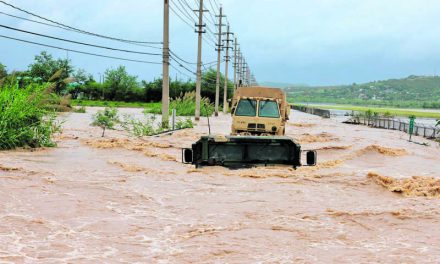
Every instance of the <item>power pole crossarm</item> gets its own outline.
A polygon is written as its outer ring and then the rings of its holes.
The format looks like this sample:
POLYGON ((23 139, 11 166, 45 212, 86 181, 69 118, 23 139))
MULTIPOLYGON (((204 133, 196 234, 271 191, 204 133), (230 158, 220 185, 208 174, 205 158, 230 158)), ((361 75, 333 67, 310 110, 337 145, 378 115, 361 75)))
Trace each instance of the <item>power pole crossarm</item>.
POLYGON ((170 56, 169 51, 169 0, 164 0, 164 16, 163 39, 163 62, 162 85, 162 128, 168 128, 169 124, 169 60, 170 56))

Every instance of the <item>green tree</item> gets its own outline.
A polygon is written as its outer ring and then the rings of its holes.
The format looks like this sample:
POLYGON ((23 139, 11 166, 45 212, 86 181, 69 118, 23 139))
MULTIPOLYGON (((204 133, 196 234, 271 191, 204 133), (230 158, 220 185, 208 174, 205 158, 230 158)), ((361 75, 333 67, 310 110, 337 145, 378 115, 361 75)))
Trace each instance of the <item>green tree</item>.
POLYGON ((104 137, 106 128, 107 129, 113 129, 115 125, 119 122, 118 114, 118 110, 115 108, 105 108, 104 110, 100 111, 97 112, 93 117, 93 121, 92 125, 96 126, 100 126, 103 130, 102 135, 102 137, 104 137))
POLYGON ((6 66, 0 63, 0 80, 6 77, 7 75, 7 73, 6 66))
POLYGON ((77 82, 81 84, 85 84, 89 82, 93 82, 94 80, 93 76, 92 75, 87 73, 84 69, 77 69, 72 75, 73 79, 74 77, 75 82, 77 82))
POLYGON ((119 101, 132 101, 140 98, 135 98, 134 94, 138 94, 141 93, 140 88, 137 81, 137 76, 133 76, 128 74, 124 66, 120 66, 116 69, 110 69, 106 70, 105 75, 105 81, 104 85, 105 89, 105 97, 110 100, 119 101))
POLYGON ((28 66, 28 72, 31 78, 40 78, 44 82, 52 82, 56 83, 55 90, 57 93, 61 93, 65 90, 67 82, 64 81, 73 73, 73 67, 71 64, 70 60, 64 59, 54 59, 52 55, 44 51, 39 55, 35 56, 34 62, 28 66))
POLYGON ((162 93, 162 80, 161 78, 153 81, 152 82, 142 81, 142 85, 144 88, 144 100, 148 102, 156 102, 161 101, 162 93))
MULTIPOLYGON (((216 70, 210 68, 202 74, 202 97, 204 97, 209 98, 211 102, 215 102, 215 98, 216 82, 217 74, 216 70)), ((219 98, 220 100, 220 104, 224 103, 223 102, 223 91, 225 82, 225 78, 224 75, 220 74, 220 94, 219 98)), ((228 82, 228 90, 227 94, 228 98, 232 98, 233 92, 234 87, 233 82, 229 81, 228 82)))
POLYGON ((28 66, 29 70, 29 74, 33 77, 40 77, 45 82, 49 81, 59 70, 62 70, 59 77, 60 79, 64 79, 68 78, 73 71, 73 67, 71 64, 70 60, 64 59, 54 59, 52 55, 44 51, 39 54, 41 55, 36 55, 33 63, 28 66))

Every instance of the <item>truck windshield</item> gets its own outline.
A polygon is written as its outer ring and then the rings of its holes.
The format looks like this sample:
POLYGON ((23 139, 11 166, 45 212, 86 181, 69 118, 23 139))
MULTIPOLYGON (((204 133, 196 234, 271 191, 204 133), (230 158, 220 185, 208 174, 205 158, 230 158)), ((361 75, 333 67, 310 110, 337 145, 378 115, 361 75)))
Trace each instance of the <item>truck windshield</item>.
POLYGON ((260 117, 279 118, 279 112, 278 103, 275 101, 260 101, 259 106, 259 115, 260 117))
POLYGON ((244 99, 239 101, 235 114, 237 116, 256 116, 256 100, 244 99))

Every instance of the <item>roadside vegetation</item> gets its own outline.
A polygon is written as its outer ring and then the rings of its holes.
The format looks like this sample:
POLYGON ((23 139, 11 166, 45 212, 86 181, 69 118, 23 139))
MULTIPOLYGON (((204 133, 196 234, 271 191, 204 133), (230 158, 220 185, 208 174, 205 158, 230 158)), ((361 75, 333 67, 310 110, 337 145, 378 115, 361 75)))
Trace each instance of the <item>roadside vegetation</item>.
MULTIPOLYGON (((133 136, 137 137, 150 136, 158 134, 165 132, 171 131, 171 128, 162 128, 161 124, 155 115, 151 115, 145 114, 144 119, 136 119, 130 116, 124 116, 124 119, 121 124, 122 127, 133 136)), ((175 130, 178 130, 188 128, 193 128, 194 125, 191 118, 183 118, 181 117, 176 120, 175 126, 175 130)))
POLYGON ((86 107, 82 106, 80 107, 73 108, 73 109, 72 111, 76 113, 86 113, 86 107))
MULTIPOLYGON (((160 102, 162 98, 162 79, 158 78, 151 81, 141 80, 136 76, 129 74, 124 66, 120 66, 116 68, 109 68, 103 74, 99 76, 99 80, 95 80, 94 76, 81 69, 76 69, 72 64, 70 60, 64 59, 57 59, 46 52, 41 52, 28 67, 28 69, 21 71, 8 72, 6 67, 0 63, 0 84, 9 78, 13 78, 17 80, 20 87, 33 83, 44 84, 49 82, 54 85, 54 94, 58 95, 57 99, 65 100, 66 103, 60 102, 55 102, 54 105, 66 105, 56 111, 70 111, 72 106, 129 107, 135 107, 161 109, 160 102)), ((195 90, 195 81, 191 79, 186 80, 172 79, 170 82, 170 98, 175 100, 176 102, 186 94, 192 94, 195 90)), ((201 96, 210 102, 215 101, 216 71, 212 69, 207 69, 202 75, 202 92, 201 96)), ((233 90, 233 84, 230 80, 228 83, 228 95, 232 98, 233 90)), ((188 115, 186 108, 179 107, 178 114, 188 115)), ((225 79, 223 75, 220 78, 220 87, 224 86, 225 79)), ((223 102, 223 93, 220 93, 220 102, 223 102)), ((150 110, 154 113, 158 110, 150 110)))
MULTIPOLYGON (((137 137, 150 136, 164 132, 170 131, 168 129, 164 129, 158 119, 156 115, 152 114, 144 113, 144 117, 140 119, 132 116, 128 114, 126 114, 121 118, 116 108, 107 107, 103 110, 99 111, 93 116, 92 126, 98 126, 102 128, 102 137, 106 136, 105 135, 105 131, 110 129, 111 130, 115 129, 117 125, 118 126, 129 133, 131 135, 137 137)), ((187 128, 192 128, 194 124, 190 118, 183 118, 181 117, 176 120, 175 126, 175 130, 187 128)))
POLYGON ((14 149, 20 147, 28 147, 32 148, 43 147, 50 147, 55 145, 51 138, 53 134, 60 130, 60 126, 55 120, 55 112, 48 107, 55 97, 51 92, 51 87, 47 85, 32 84, 22 87, 12 84, 3 84, 0 88, 0 150, 14 149))
MULTIPOLYGON (((170 110, 170 114, 172 113, 172 109, 176 109, 176 116, 195 116, 195 92, 188 92, 172 100, 171 100, 169 108, 170 110)), ((214 111, 214 107, 209 98, 203 97, 201 100, 201 116, 207 116, 205 115, 211 116, 214 111)), ((157 114, 162 114, 162 106, 160 103, 158 104, 151 105, 144 109, 144 113, 157 114)))
POLYGON ((161 105, 160 102, 154 102, 150 103, 142 102, 132 102, 114 101, 110 101, 90 100, 86 100, 79 99, 75 100, 72 100, 71 103, 72 106, 91 107, 107 107, 128 108, 153 108, 161 105))

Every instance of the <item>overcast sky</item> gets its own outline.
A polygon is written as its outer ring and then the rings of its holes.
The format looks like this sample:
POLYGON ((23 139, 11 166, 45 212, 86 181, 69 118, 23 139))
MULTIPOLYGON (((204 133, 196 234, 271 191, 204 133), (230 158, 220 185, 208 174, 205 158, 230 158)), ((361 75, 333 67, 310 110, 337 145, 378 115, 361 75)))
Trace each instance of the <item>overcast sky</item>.
MULTIPOLYGON (((432 75, 440 71, 440 35, 439 18, 440 1, 436 0, 250 0, 216 0, 222 3, 229 22, 256 77, 260 81, 318 85, 357 83, 383 79, 405 77, 412 74, 423 75, 432 75)), ((5 0, 9 3, 68 25, 89 31, 120 38, 147 41, 162 41, 163 0, 41 0, 37 1, 23 0, 5 0)), ((8 66, 8 70, 26 69, 36 54, 45 49, 57 57, 69 57, 77 68, 82 68, 96 76, 110 67, 125 65, 130 73, 148 81, 160 76, 162 69, 160 65, 149 65, 98 58, 40 47, 0 38, 0 62, 8 66)), ((66 31, 13 18, 0 14, 0 24, 68 39, 138 51, 161 53, 158 49, 134 46, 66 31)), ((197 38, 193 28, 182 22, 171 11, 171 49, 181 57, 191 62, 196 60, 197 38)), ((161 62, 161 56, 135 55, 90 48, 29 35, 0 28, 0 35, 4 35, 78 50, 128 58, 161 62)), ((216 51, 205 41, 203 49, 203 62, 210 62, 216 59, 216 51)), ((13 9, 0 3, 0 12, 17 15, 31 19, 38 19, 13 9)), ((171 76, 185 79, 189 78, 172 69, 171 76)), ((179 0, 170 0, 175 9, 180 8, 179 0)), ((196 0, 186 0, 192 7, 196 7, 196 0)), ((207 9, 212 9, 209 0, 205 0, 207 9)), ((214 37, 204 36, 209 39, 214 37)))

